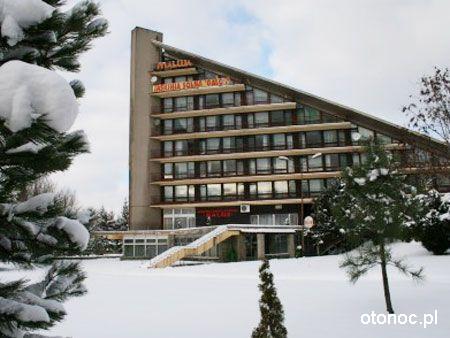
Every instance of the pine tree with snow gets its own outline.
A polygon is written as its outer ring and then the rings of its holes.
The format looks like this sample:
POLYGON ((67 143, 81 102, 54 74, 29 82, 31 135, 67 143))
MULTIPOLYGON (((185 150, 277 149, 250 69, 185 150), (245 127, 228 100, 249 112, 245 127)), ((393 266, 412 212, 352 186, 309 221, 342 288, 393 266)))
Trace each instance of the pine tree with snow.
POLYGON ((438 191, 434 190, 431 190, 424 194, 419 195, 415 198, 418 200, 420 215, 419 219, 412 229, 414 239, 421 241, 423 246, 434 254, 439 255, 445 254, 448 249, 450 249, 450 201, 444 199, 438 191))
POLYGON ((259 271, 260 280, 259 289, 261 292, 261 297, 259 302, 261 319, 259 325, 252 331, 252 338, 283 338, 287 337, 287 330, 284 325, 284 312, 283 307, 277 295, 277 292, 274 283, 273 275, 270 270, 270 265, 268 260, 264 260, 261 265, 259 271))
POLYGON ((361 166, 345 169, 341 182, 342 186, 340 197, 332 208, 331 212, 337 223, 345 229, 347 239, 359 242, 363 241, 366 243, 347 255, 341 266, 346 269, 351 282, 355 282, 372 268, 376 266, 381 266, 383 287, 387 312, 393 313, 388 277, 387 266, 391 265, 397 268, 403 273, 415 279, 422 279, 422 268, 415 270, 410 269, 401 259, 394 258, 388 244, 393 241, 403 239, 408 228, 414 225, 418 217, 417 211, 416 188, 408 184, 406 176, 400 174, 397 160, 379 144, 370 139, 366 145, 367 159, 361 166))
POLYGON ((62 12, 63 0, 0 0, 0 261, 27 268, 51 264, 43 281, 32 284, 24 280, 14 281, 0 280, 0 337, 15 337, 32 336, 31 332, 40 329, 47 329, 64 318, 66 313, 62 304, 68 297, 83 295, 86 291, 82 283, 85 277, 77 264, 56 261, 57 256, 78 253, 86 248, 89 238, 86 228, 76 219, 71 219, 65 203, 58 194, 47 192, 21 200, 21 192, 38 180, 52 173, 67 170, 75 156, 88 151, 88 145, 83 131, 68 132, 78 113, 78 99, 85 92, 81 81, 74 80, 70 84, 53 70, 77 71, 81 68, 77 58, 90 48, 92 40, 106 34, 107 22, 101 18, 98 5, 89 1, 83 1, 68 11, 62 12))
POLYGON ((337 204, 340 200, 345 198, 345 195, 341 193, 343 188, 342 182, 337 181, 320 194, 316 199, 314 203, 312 216, 315 220, 316 225, 310 230, 311 234, 311 238, 315 241, 315 245, 320 247, 320 254, 334 253, 338 253, 346 251, 353 247, 356 243, 346 242, 345 229, 340 226, 337 221, 332 212, 332 207, 337 204))

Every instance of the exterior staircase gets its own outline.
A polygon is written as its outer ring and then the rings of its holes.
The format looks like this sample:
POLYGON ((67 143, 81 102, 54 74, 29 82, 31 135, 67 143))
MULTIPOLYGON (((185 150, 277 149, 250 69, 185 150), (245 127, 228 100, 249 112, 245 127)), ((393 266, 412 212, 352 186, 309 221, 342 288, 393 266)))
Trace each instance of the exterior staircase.
POLYGON ((189 244, 184 246, 174 246, 157 256, 151 259, 149 264, 149 268, 161 268, 168 267, 180 260, 186 257, 196 255, 200 255, 218 244, 233 236, 236 236, 240 234, 240 230, 231 228, 226 225, 220 226, 189 244))

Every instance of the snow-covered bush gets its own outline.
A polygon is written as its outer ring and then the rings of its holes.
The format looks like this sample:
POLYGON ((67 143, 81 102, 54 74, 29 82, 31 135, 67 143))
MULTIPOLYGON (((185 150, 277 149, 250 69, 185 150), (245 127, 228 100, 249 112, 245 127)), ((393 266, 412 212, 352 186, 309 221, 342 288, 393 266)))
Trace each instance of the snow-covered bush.
POLYGON ((435 190, 430 190, 425 194, 421 194, 416 197, 419 202, 421 216, 412 228, 413 238, 421 242, 424 247, 435 255, 440 255, 445 254, 448 249, 450 249, 450 201, 444 200, 441 194, 435 190))
POLYGON ((107 24, 96 24, 100 18, 98 5, 90 1, 82 1, 75 9, 64 13, 59 10, 64 2, 56 0, 0 0, 0 261, 14 264, 19 267, 31 268, 37 265, 52 264, 43 281, 32 284, 26 281, 0 281, 0 337, 22 337, 37 329, 47 329, 63 318, 66 314, 61 302, 70 297, 86 293, 82 283, 85 277, 77 264, 56 262, 55 258, 60 255, 75 254, 85 250, 89 241, 89 232, 77 219, 70 217, 66 204, 58 194, 46 192, 24 198, 22 193, 36 181, 54 172, 66 170, 75 156, 88 151, 85 135, 82 131, 68 132, 78 113, 78 104, 76 100, 85 90, 79 80, 70 83, 52 70, 56 68, 68 71, 79 70, 78 56, 90 48, 92 39, 106 34, 107 24))

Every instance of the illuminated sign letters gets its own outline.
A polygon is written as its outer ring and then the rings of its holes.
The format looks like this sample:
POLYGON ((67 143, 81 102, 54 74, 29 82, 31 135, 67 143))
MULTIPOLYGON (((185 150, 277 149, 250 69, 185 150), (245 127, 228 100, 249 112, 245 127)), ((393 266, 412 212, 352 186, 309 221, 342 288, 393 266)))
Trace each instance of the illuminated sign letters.
POLYGON ((156 67, 156 71, 172 70, 173 69, 184 68, 191 67, 193 66, 191 61, 189 60, 176 60, 178 61, 173 61, 161 62, 157 63, 156 67))
POLYGON ((173 91, 177 91, 191 89, 197 89, 203 87, 223 86, 231 84, 231 80, 228 78, 216 78, 212 79, 208 79, 188 81, 185 82, 167 83, 153 85, 153 93, 159 93, 173 91))

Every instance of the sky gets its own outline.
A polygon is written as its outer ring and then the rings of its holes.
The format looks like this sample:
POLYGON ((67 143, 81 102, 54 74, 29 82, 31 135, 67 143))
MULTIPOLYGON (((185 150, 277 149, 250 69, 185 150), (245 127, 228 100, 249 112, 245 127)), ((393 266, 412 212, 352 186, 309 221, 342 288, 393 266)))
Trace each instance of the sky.
MULTIPOLYGON (((340 0, 282 0, 278 1, 226 0, 203 1, 197 0, 172 1, 136 0, 96 0, 101 4, 104 17, 110 21, 109 35, 94 42, 94 48, 81 57, 82 71, 77 74, 64 74, 69 79, 81 79, 86 87, 86 95, 80 102, 80 114, 72 129, 84 129, 90 141, 91 153, 77 157, 69 171, 56 174, 51 178, 61 187, 76 191, 81 206, 105 207, 118 213, 128 193, 129 88, 130 50, 131 29, 138 26, 163 32, 166 43, 280 82, 404 126, 408 123, 400 108, 410 102, 409 95, 417 93, 420 76, 433 73, 433 66, 448 67, 450 59, 450 31, 448 27, 448 14, 450 10, 450 1, 440 0, 340 0)), ((76 0, 68 0, 67 7, 76 4, 76 0)))

